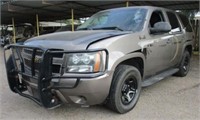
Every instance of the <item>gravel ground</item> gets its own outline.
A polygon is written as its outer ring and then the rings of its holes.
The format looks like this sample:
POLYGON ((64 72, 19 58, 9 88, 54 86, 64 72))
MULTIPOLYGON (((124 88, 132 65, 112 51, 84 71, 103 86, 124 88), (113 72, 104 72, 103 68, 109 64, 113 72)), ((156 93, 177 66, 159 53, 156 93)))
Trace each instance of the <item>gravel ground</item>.
POLYGON ((4 63, 3 58, 3 50, 4 49, 0 48, 0 94, 0 119, 12 120, 13 119, 18 120, 26 119, 24 120, 34 119, 55 120, 53 119, 78 120, 98 120, 102 119, 117 120, 163 120, 200 120, 200 74, 199 67, 200 65, 199 60, 199 56, 193 56, 192 61, 191 69, 189 73, 186 77, 169 77, 162 81, 149 87, 143 89, 138 103, 134 109, 126 114, 120 115, 113 112, 107 109, 102 106, 92 106, 88 108, 84 108, 67 105, 62 106, 58 108, 52 110, 46 109, 37 105, 32 101, 16 94, 11 92, 8 86, 6 76, 4 63))

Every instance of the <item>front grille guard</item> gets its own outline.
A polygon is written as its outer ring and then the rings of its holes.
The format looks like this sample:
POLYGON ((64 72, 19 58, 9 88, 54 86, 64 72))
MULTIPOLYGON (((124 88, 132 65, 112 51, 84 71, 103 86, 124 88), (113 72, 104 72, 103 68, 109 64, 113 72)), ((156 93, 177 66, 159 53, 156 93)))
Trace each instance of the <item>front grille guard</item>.
MULTIPOLYGON (((37 103, 37 104, 42 105, 47 108, 51 108, 59 105, 60 103, 59 101, 52 92, 52 89, 72 89, 78 86, 81 77, 75 77, 77 79, 73 87, 54 86, 50 85, 51 80, 55 78, 75 78, 71 76, 67 76, 55 75, 57 76, 52 75, 52 70, 51 72, 50 64, 52 63, 53 55, 54 54, 58 54, 62 53, 64 54, 77 53, 94 52, 101 51, 105 51, 106 55, 105 68, 106 71, 108 64, 108 51, 105 49, 88 50, 80 51, 51 51, 51 49, 48 49, 30 46, 20 45, 10 45, 5 47, 4 52, 4 56, 5 62, 7 62, 6 56, 6 52, 7 50, 11 50, 12 52, 11 57, 12 55, 12 60, 14 64, 14 68, 10 69, 8 64, 6 63, 6 69, 7 73, 8 81, 10 88, 12 91, 17 93, 22 96, 30 99, 37 103), (26 86, 23 82, 19 82, 22 81, 19 75, 37 80, 39 98, 34 97, 28 94, 22 93, 27 89, 26 86), (29 74, 25 73, 25 67, 22 54, 21 54, 20 50, 24 49, 23 48, 33 49, 31 60, 31 73, 29 74), (42 53, 40 63, 40 67, 38 76, 35 76, 35 70, 34 65, 37 51, 42 51, 42 53), (18 66, 16 61, 20 61, 20 65, 19 64, 18 66), (16 59, 16 53, 18 57, 16 59), (20 66, 20 70, 18 67, 20 66)), ((101 72, 101 73, 90 76, 85 77, 87 78, 91 78, 99 76, 105 73, 101 72)))

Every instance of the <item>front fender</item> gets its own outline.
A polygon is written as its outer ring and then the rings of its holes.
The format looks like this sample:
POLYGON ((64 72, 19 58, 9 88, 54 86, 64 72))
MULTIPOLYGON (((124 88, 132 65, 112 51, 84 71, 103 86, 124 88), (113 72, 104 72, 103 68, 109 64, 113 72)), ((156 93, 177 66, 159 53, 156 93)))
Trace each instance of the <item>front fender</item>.
POLYGON ((109 58, 110 56, 109 61, 108 70, 111 71, 115 71, 116 67, 121 63, 126 60, 134 58, 141 58, 143 60, 144 66, 145 68, 145 57, 143 53, 141 52, 134 52, 127 54, 123 54, 120 52, 112 52, 110 53, 109 54, 109 58))

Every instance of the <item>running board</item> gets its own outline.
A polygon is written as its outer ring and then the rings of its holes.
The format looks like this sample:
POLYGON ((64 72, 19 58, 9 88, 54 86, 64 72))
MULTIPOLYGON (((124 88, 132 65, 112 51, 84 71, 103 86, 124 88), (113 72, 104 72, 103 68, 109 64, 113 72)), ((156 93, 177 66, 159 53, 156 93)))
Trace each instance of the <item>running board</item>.
POLYGON ((179 71, 179 69, 177 68, 173 68, 175 69, 170 69, 159 74, 144 80, 142 83, 142 87, 146 87, 158 82, 162 80, 167 77, 172 75, 179 71))

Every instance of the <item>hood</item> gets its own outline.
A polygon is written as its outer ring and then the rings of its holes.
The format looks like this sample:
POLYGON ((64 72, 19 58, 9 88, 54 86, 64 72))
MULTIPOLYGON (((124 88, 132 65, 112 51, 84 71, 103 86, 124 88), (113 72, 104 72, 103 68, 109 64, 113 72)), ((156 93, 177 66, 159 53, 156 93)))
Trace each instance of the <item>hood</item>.
POLYGON ((111 30, 88 30, 86 31, 65 32, 61 32, 44 35, 37 37, 32 38, 26 41, 24 44, 25 45, 33 46, 38 47, 57 49, 72 50, 86 50, 89 45, 95 42, 106 39, 107 38, 113 37, 130 33, 131 32, 126 32, 111 30))

